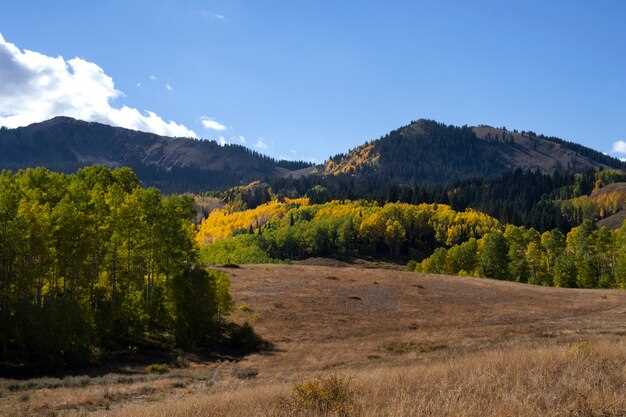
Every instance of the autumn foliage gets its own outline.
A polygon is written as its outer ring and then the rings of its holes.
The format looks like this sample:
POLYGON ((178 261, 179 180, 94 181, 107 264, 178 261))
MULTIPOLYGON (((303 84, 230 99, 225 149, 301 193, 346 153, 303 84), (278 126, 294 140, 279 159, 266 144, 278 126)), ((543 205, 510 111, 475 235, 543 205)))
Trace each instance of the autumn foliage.
POLYGON ((284 202, 274 201, 251 210, 229 213, 225 211, 214 212, 201 224, 196 239, 204 248, 205 258, 213 263, 244 262, 254 262, 272 259, 298 259, 313 256, 330 256, 339 257, 370 256, 396 259, 428 255, 438 246, 451 246, 473 238, 480 238, 487 232, 501 228, 500 222, 490 216, 471 210, 460 212, 453 210, 448 205, 391 203, 383 205, 365 201, 335 201, 323 204, 310 205, 307 200, 291 200, 284 202), (245 252, 255 256, 239 256, 245 252))

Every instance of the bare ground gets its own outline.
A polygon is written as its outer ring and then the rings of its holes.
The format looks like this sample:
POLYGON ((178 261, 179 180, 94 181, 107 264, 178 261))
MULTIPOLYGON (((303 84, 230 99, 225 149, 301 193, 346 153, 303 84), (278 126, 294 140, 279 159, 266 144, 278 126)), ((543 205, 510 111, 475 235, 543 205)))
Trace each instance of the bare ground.
POLYGON ((410 415, 503 415, 503 410, 518 410, 508 415, 626 416, 626 292, 613 290, 579 290, 548 288, 482 279, 418 274, 390 269, 341 264, 321 266, 312 262, 304 265, 260 265, 229 269, 236 306, 233 318, 239 322, 249 321, 260 336, 272 344, 274 349, 239 360, 215 363, 193 362, 189 368, 174 370, 164 375, 147 375, 140 369, 129 369, 128 375, 111 374, 96 379, 34 380, 29 384, 0 380, 0 416, 54 415, 153 416, 281 415, 275 408, 297 382, 321 375, 337 374, 352 376, 357 393, 353 415, 410 415), (464 385, 466 393, 456 392, 464 385), (479 404, 490 404, 487 410, 479 404))

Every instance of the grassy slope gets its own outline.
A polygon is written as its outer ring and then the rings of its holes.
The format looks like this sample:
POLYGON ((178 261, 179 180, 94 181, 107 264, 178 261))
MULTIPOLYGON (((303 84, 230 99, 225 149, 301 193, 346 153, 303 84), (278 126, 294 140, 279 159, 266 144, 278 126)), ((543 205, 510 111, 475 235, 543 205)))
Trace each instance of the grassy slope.
POLYGON ((621 182, 610 184, 594 192, 590 195, 590 199, 601 206, 609 202, 620 210, 615 213, 602 219, 597 223, 601 226, 606 226, 611 229, 616 229, 622 226, 626 217, 626 211, 623 209, 626 201, 626 183, 621 182))
POLYGON ((46 389, 0 390, 0 415, 44 415, 52 409, 78 415, 85 410, 104 416, 233 416, 294 415, 276 406, 289 394, 294 383, 321 374, 336 373, 353 376, 354 416, 452 415, 456 416, 545 415, 617 416, 626 411, 626 293, 620 291, 555 289, 479 279, 423 275, 389 269, 326 264, 322 265, 261 265, 230 269, 236 306, 235 319, 251 321, 259 334, 274 345, 274 351, 252 355, 239 362, 195 363, 192 367, 163 376, 124 382, 114 374, 97 383, 46 389))

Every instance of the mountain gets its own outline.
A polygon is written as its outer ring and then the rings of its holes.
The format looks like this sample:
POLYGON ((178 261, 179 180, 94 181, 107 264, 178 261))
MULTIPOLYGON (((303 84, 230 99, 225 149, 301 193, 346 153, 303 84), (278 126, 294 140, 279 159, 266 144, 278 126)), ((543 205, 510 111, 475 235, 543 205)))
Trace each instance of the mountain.
POLYGON ((550 173, 556 170, 570 173, 603 168, 623 169, 625 165, 621 161, 580 145, 557 138, 538 135, 532 132, 520 132, 487 126, 467 127, 454 127, 428 120, 419 120, 391 132, 383 137, 331 158, 324 164, 323 173, 327 175, 337 175, 342 174, 373 177, 395 183, 423 183, 440 184, 475 178, 493 178, 518 169, 550 173))
POLYGON ((308 183, 307 178, 352 177, 374 186, 397 184, 449 184, 464 180, 498 178, 517 169, 548 173, 558 171, 570 173, 607 168, 624 169, 624 163, 601 153, 574 143, 529 132, 520 132, 486 126, 468 127, 454 127, 428 120, 419 120, 348 152, 331 158, 320 167, 302 162, 278 161, 238 145, 221 146, 214 141, 185 138, 173 138, 64 117, 58 117, 47 121, 16 129, 0 128, 0 169, 15 170, 28 167, 41 166, 61 172, 72 172, 86 165, 130 166, 146 186, 154 186, 166 192, 198 192, 244 185, 258 180, 283 178, 308 183))
POLYGON ((0 169, 15 170, 28 167, 41 166, 61 172, 72 172, 86 165, 101 164, 113 167, 126 166, 133 168, 145 185, 154 186, 166 192, 204 191, 248 183, 267 176, 284 175, 294 170, 305 168, 308 164, 295 162, 277 161, 238 145, 221 146, 213 141, 184 138, 172 138, 95 123, 81 121, 66 117, 58 117, 47 121, 15 129, 0 128, 0 169))

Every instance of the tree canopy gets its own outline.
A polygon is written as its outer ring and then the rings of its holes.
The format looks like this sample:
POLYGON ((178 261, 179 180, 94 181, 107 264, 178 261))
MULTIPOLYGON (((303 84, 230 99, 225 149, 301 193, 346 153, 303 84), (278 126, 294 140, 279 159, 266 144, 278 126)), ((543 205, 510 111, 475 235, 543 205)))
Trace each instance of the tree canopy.
POLYGON ((140 344, 150 334, 175 335, 175 343, 186 346, 206 341, 218 326, 219 316, 228 310, 227 283, 221 273, 205 271, 197 267, 192 224, 193 211, 191 198, 176 196, 163 197, 156 189, 142 187, 134 173, 126 168, 89 167, 70 175, 54 173, 42 168, 25 170, 14 174, 7 172, 0 173, 0 329, 0 362, 53 367, 85 363, 108 351, 140 344))

